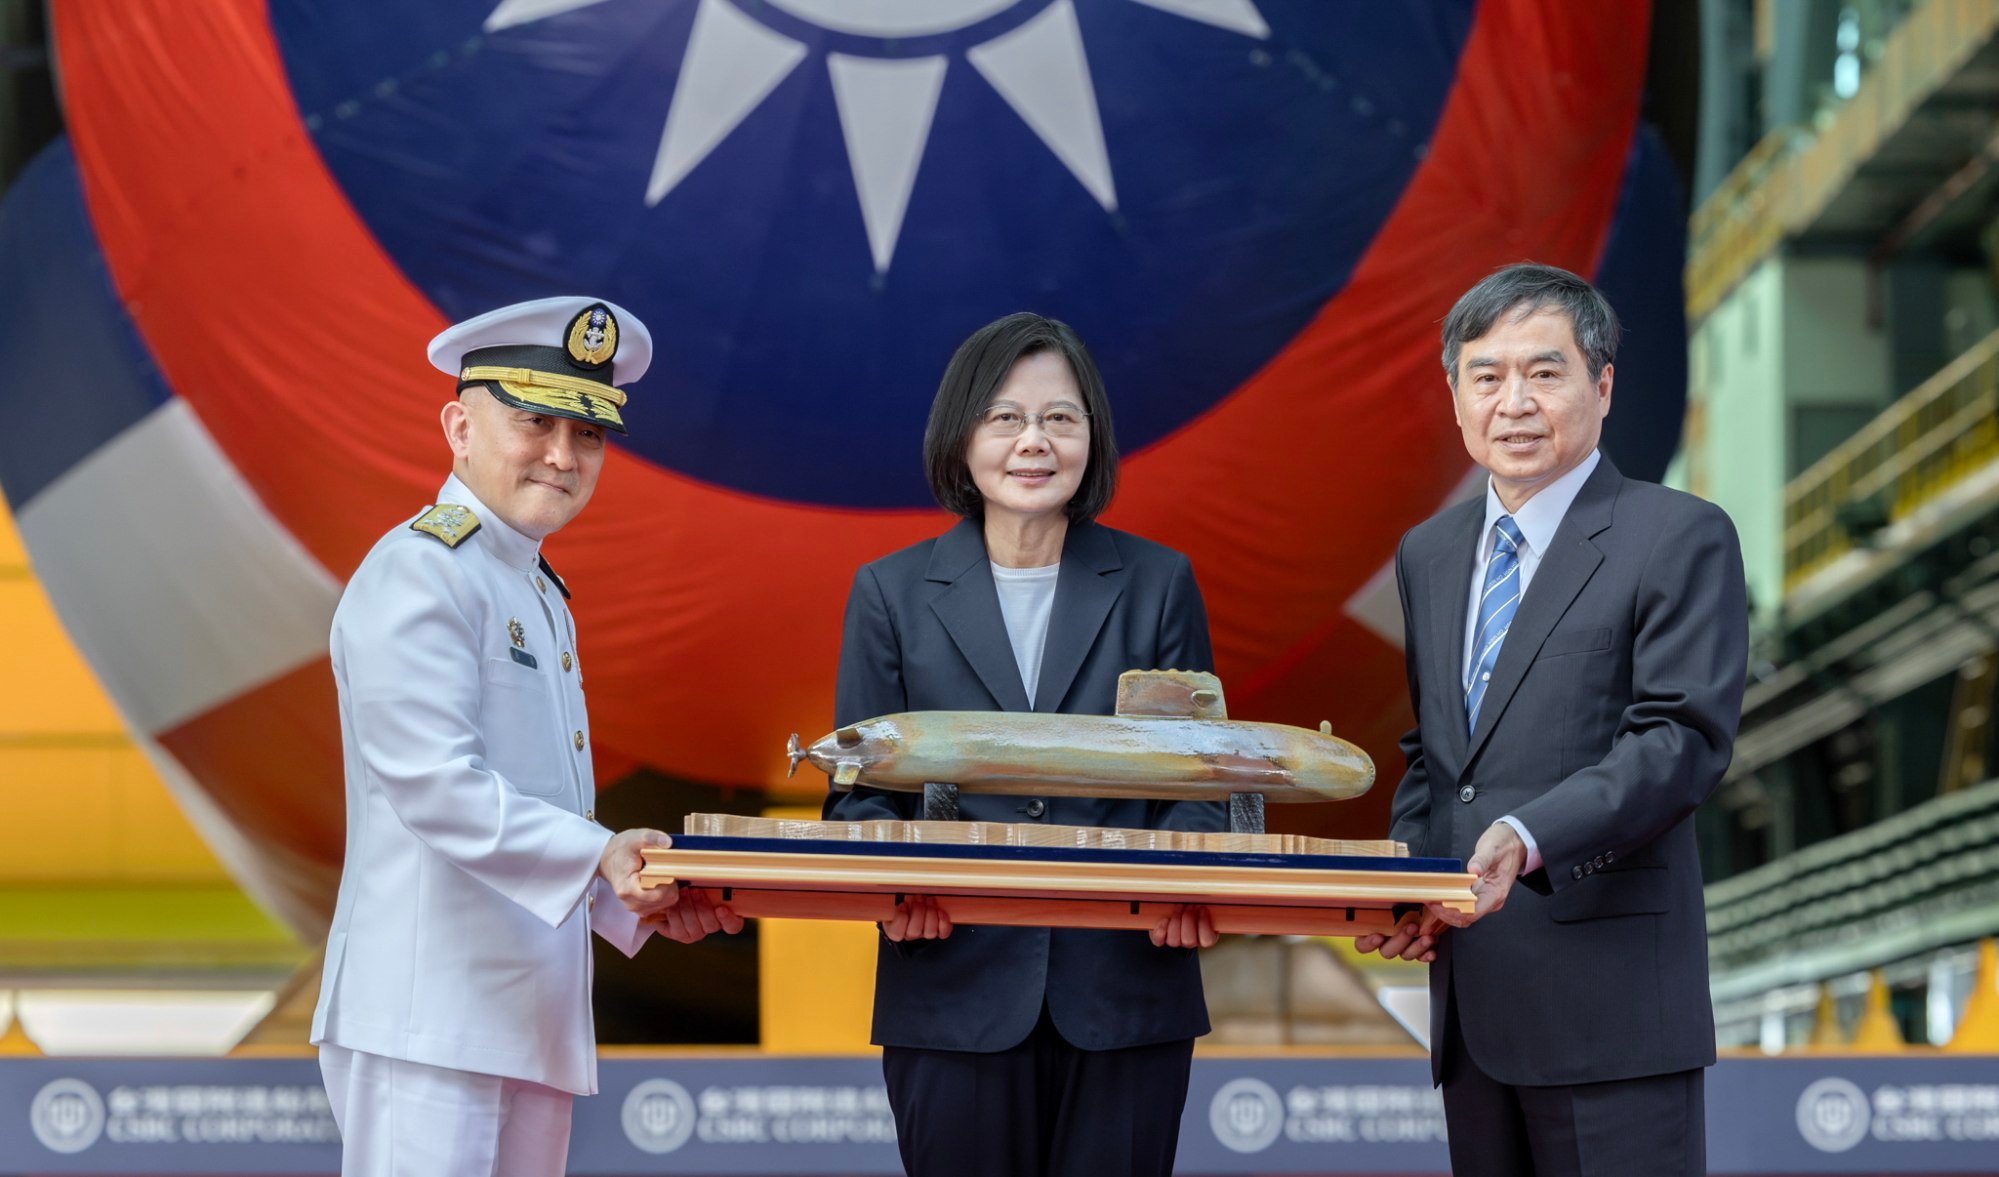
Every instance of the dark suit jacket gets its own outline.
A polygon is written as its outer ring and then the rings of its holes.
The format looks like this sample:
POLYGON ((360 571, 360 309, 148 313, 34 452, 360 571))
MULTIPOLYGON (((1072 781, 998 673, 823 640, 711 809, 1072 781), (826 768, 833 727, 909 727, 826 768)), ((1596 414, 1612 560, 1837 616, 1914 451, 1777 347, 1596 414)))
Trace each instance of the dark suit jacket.
POLYGON ((1443 1054, 1447 1000, 1454 993, 1463 1043, 1481 1070, 1514 1085, 1576 1084, 1689 1070, 1715 1060, 1702 887, 1692 814, 1727 769, 1740 712, 1747 652, 1747 605, 1735 528, 1719 508, 1689 495, 1623 478, 1606 457, 1584 483, 1544 556, 1505 639, 1474 732, 1467 734, 1461 682, 1471 577, 1484 516, 1483 496, 1448 509, 1408 532, 1397 553, 1397 573, 1406 625, 1406 667, 1417 726, 1401 743, 1409 766, 1395 796, 1393 834, 1419 854, 1469 859, 1478 836, 1503 814, 1518 818, 1536 839, 1544 868, 1520 879, 1503 908, 1470 928, 1443 933, 1431 971, 1433 1069, 1443 1054))
MULTIPOLYGON (((959 926, 943 941, 880 944, 872 1041, 881 1045, 987 1052, 1007 1049, 1026 1039, 1046 1002, 1056 1030, 1078 1048, 1101 1050, 1193 1038, 1209 1031, 1196 954, 1154 947, 1144 932, 959 926)), ((1001 614, 979 523, 963 520, 944 534, 860 567, 848 600, 836 689, 835 726, 897 712, 924 710, 1028 710, 1027 698, 1001 614)), ((1114 711, 1117 677, 1129 669, 1213 669, 1205 610, 1186 557, 1160 545, 1092 523, 1068 530, 1037 689, 1035 712, 1108 715, 1114 711)), ((1221 803, 965 795, 959 801, 962 819, 1131 828, 1222 830, 1227 816, 1221 803)), ((921 817, 921 796, 860 788, 830 794, 824 812, 837 820, 921 817)))

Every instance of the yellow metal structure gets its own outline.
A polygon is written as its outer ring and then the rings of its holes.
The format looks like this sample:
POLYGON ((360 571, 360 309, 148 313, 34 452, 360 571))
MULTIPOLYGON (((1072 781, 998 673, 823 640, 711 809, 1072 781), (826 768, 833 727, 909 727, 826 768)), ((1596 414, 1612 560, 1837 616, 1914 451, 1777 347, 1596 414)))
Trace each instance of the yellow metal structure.
POLYGON ((1691 218, 1686 288, 1690 319, 1698 323, 1785 238, 1807 229, 1890 135, 1906 122, 1913 111, 1959 70, 1999 29, 1999 0, 1926 0, 1894 29, 1854 95, 1839 106, 1815 136, 1805 127, 1776 131, 1750 152, 1691 218))
POLYGON ((1693 213, 1689 221, 1689 253, 1685 281, 1690 322, 1699 322, 1777 245, 1784 235, 1784 221, 1774 214, 1773 178, 1790 160, 1794 144, 1801 136, 1799 129, 1786 127, 1769 133, 1741 159, 1717 188, 1693 213))
POLYGON ((1954 687, 1944 756, 1938 788, 1940 795, 1968 789, 1990 778, 1986 752, 1992 721, 1990 701, 1999 698, 1999 657, 1989 654, 1973 659, 1960 667, 1954 687))
POLYGON ((1999 461, 1999 332, 1995 330, 1905 396, 1785 486, 1784 567, 1787 592, 1853 549, 1856 543, 1848 528, 1841 525, 1840 512, 1858 503, 1881 509, 1890 525, 1999 461))
POLYGON ((1956 1053, 1999 1053, 1999 942, 1989 938, 1979 944, 1979 956, 1972 992, 1952 1038, 1943 1050, 1956 1053))
POLYGON ((19 1018, 13 1016, 9 1010, 5 1032, 0 1034, 0 1058, 40 1056, 44 1052, 26 1033, 19 1018))
POLYGON ((1863 1012, 1855 1026, 1850 1046, 1856 1050, 1875 1052, 1890 1052, 1903 1050, 1906 1043, 1891 1008, 1889 989, 1881 972, 1875 969, 1871 975, 1863 1012))
POLYGON ((1839 1025, 1836 1002, 1829 986, 1821 981, 1812 1029, 1806 1043, 1806 1049, 1812 1051, 1838 1050, 1845 1046, 1845 1037, 1839 1025))

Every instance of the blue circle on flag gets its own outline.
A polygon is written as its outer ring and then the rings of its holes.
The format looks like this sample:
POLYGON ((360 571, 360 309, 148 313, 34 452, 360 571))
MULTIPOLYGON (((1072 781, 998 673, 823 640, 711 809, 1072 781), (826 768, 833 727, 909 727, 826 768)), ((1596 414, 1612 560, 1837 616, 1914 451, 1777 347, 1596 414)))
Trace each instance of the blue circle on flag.
POLYGON ((919 448, 929 403, 950 353, 975 328, 1009 311, 1033 309, 1071 322, 1092 350, 1109 387, 1120 448, 1130 453, 1188 423, 1259 371, 1338 293, 1421 161, 1470 26, 1473 4, 1331 4, 1310 0, 927 0, 930 26, 890 37, 880 28, 832 27, 833 0, 460 0, 432 4, 274 0, 269 10, 303 120, 326 163, 386 253, 451 321, 518 300, 571 292, 613 299, 647 320, 659 352, 651 374, 632 388, 630 449, 666 468, 757 496, 856 508, 927 505, 919 448))

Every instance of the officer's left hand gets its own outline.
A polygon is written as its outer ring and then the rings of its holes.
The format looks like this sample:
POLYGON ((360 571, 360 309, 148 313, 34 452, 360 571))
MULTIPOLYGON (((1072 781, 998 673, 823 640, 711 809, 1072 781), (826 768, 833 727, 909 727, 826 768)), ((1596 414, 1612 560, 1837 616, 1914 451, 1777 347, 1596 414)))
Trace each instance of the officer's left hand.
POLYGON ((694 943, 717 931, 724 931, 733 935, 742 929, 745 922, 728 907, 715 905, 706 890, 696 888, 682 891, 678 903, 643 922, 667 938, 682 943, 694 943))
POLYGON ((1207 907, 1200 905, 1183 905, 1159 922, 1149 933, 1152 943, 1156 946, 1176 948, 1205 948, 1214 946, 1218 941, 1218 934, 1213 925, 1212 917, 1207 907))

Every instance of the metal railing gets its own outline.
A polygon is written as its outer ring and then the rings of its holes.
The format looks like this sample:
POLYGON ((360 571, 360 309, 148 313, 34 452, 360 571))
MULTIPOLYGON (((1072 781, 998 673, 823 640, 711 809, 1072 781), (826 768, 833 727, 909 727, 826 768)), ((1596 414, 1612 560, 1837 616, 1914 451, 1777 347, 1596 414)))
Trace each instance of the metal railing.
POLYGON ((1906 395, 1793 480, 1784 488, 1784 581, 1787 592, 1852 549, 1867 531, 1894 523, 1999 458, 1999 332, 1995 330, 1906 395))
MULTIPOLYGON (((1940 934, 1942 944, 1999 929, 1999 779, 1933 798, 1902 812, 1706 887, 1707 919, 1712 967, 1718 976, 1774 960, 1802 966, 1813 953, 1829 959, 1876 946, 1888 935, 1921 932, 1923 923, 1949 917, 1968 922, 1975 930, 1964 936, 1940 934)), ((1882 959, 1856 966, 1846 958, 1832 972, 1877 965, 1882 959)))
POLYGON ((1740 160, 1710 196, 1693 212, 1689 222, 1689 249, 1685 280, 1689 317, 1696 322, 1705 317, 1721 300, 1783 238, 1785 226, 1774 207, 1774 197, 1784 190, 1785 181, 1777 178, 1800 144, 1811 140, 1801 128, 1785 127, 1770 132, 1740 160))

